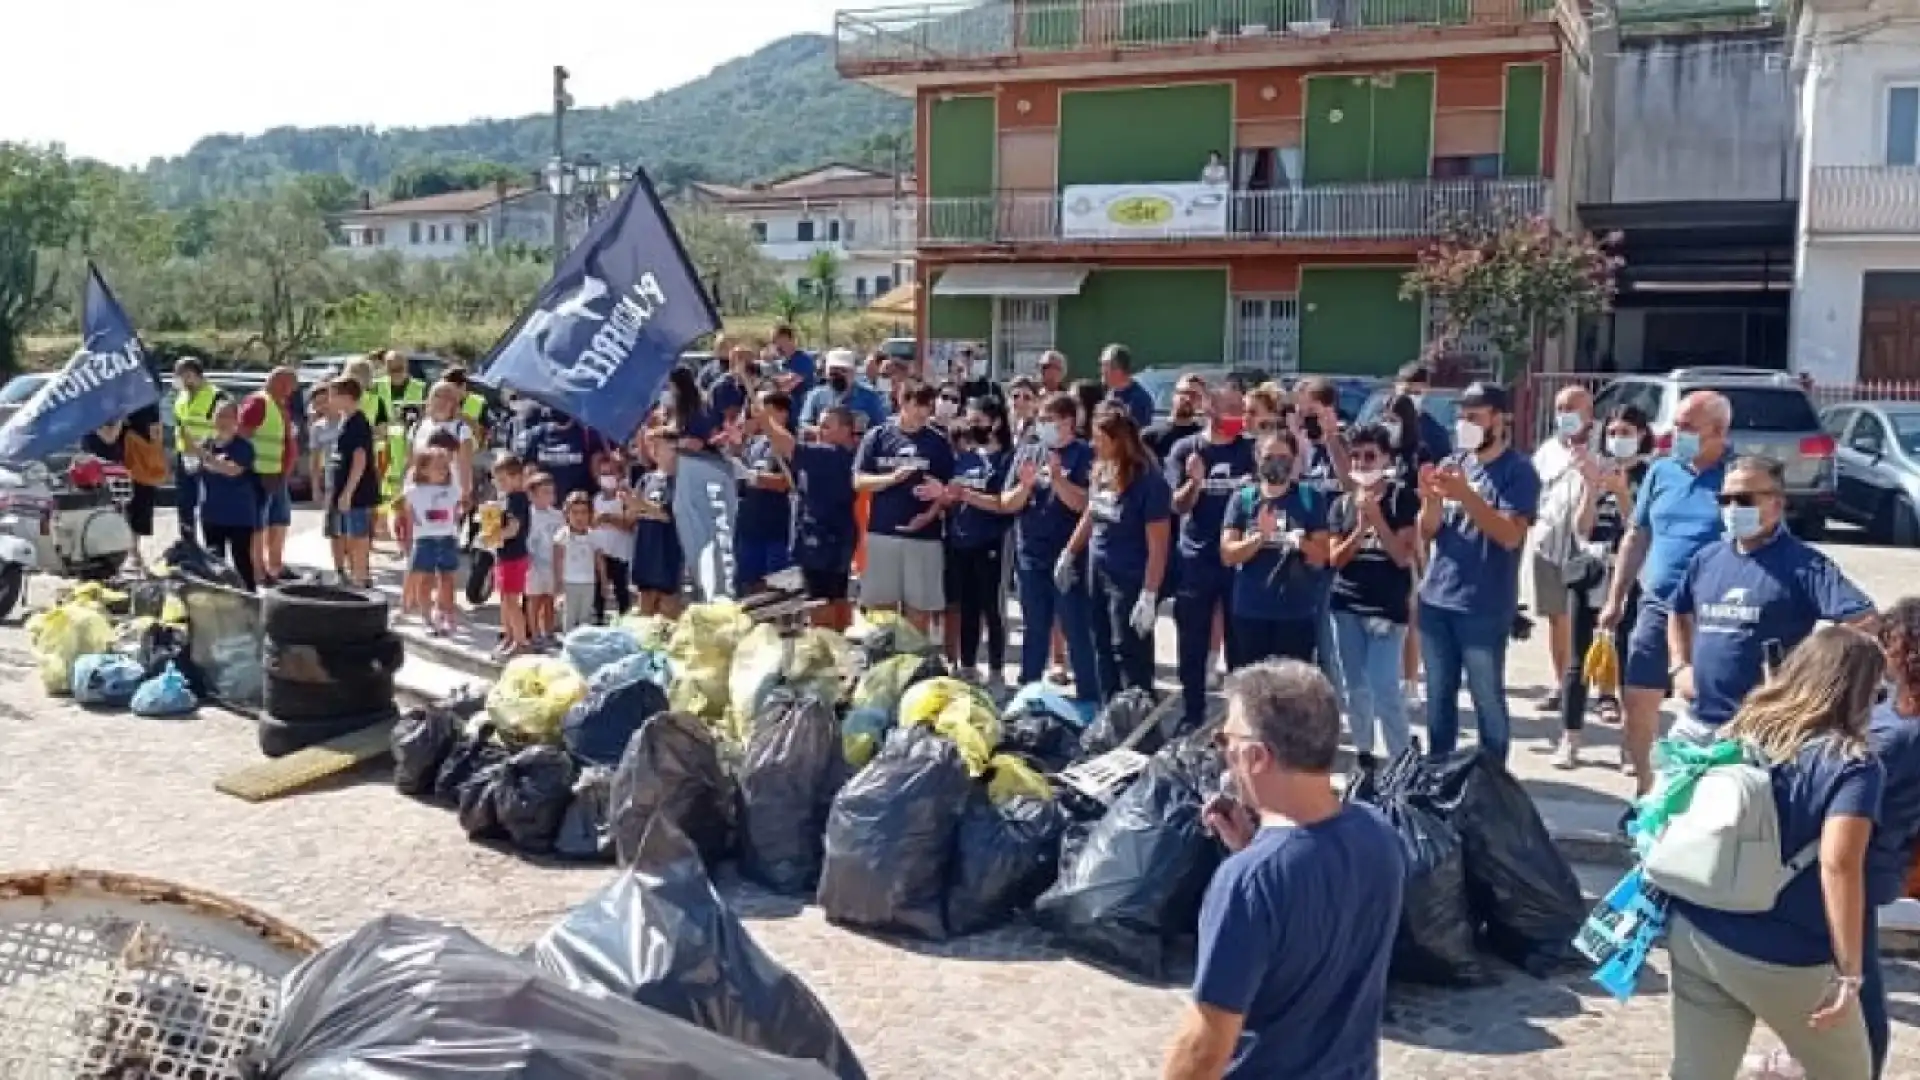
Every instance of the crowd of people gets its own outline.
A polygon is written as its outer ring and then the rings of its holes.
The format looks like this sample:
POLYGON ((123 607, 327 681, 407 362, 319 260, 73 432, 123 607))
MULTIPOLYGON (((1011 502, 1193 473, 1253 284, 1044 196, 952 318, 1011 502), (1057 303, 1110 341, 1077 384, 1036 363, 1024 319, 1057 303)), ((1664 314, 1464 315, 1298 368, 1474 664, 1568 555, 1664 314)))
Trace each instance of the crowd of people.
MULTIPOLYGON (((1362 765, 1406 751, 1418 715, 1432 755, 1451 754, 1460 740, 1459 691, 1472 701, 1480 752, 1504 762, 1511 748, 1506 649, 1540 620, 1561 684, 1546 705, 1562 721, 1554 764, 1580 768, 1588 716, 1621 726, 1621 764, 1648 793, 1663 702, 1682 704, 1668 740, 1746 739, 1775 770, 1785 850, 1818 850, 1768 913, 1727 913, 1676 904, 1673 937, 1674 1077, 1732 1078, 1755 1019, 1768 1023, 1815 1077, 1876 1076, 1888 1043, 1873 913, 1902 888, 1920 826, 1920 601, 1880 612, 1834 563, 1787 531, 1781 463, 1737 452, 1728 400, 1709 391, 1685 398, 1663 453, 1645 413, 1626 405, 1600 417, 1580 387, 1555 398, 1550 439, 1524 453, 1504 386, 1466 386, 1450 431, 1421 408, 1431 378, 1418 363, 1401 370, 1378 419, 1343 426, 1331 382, 1307 377, 1287 388, 1183 376, 1161 418, 1121 344, 1101 352, 1097 380, 1068 382, 1066 357, 1049 351, 1034 373, 995 383, 980 355, 963 347, 941 375, 885 353, 808 355, 784 327, 765 345, 723 338, 705 370, 676 369, 646 425, 625 445, 527 403, 496 419, 457 369, 426 388, 397 353, 360 361, 310 394, 309 465, 343 575, 365 582, 372 538, 389 533, 408 548, 407 610, 438 633, 452 628, 461 528, 476 513, 493 550, 504 654, 541 646, 563 630, 630 610, 674 614, 689 567, 674 520, 676 473, 694 455, 725 464, 739 486, 730 560, 739 596, 796 567, 820 625, 846 628, 859 607, 892 610, 939 637, 958 674, 995 689, 1051 678, 1088 703, 1155 686, 1155 636, 1170 609, 1184 721, 1198 729, 1223 678, 1228 709, 1218 731, 1241 800, 1210 808, 1209 824, 1235 850, 1207 897, 1194 1011, 1168 1063, 1168 1076, 1370 1075, 1403 866, 1397 842, 1371 809, 1339 803, 1330 784, 1342 718, 1362 765), (1616 645, 1620 690, 1591 694, 1584 662, 1596 641, 1616 645), (1010 656, 1007 608, 1016 595, 1024 621, 1019 656, 1010 656), (475 452, 493 441, 490 496, 479 492, 475 452)), ((253 581, 284 576, 293 373, 279 372, 244 402, 226 400, 190 361, 175 373, 181 519, 253 581)))

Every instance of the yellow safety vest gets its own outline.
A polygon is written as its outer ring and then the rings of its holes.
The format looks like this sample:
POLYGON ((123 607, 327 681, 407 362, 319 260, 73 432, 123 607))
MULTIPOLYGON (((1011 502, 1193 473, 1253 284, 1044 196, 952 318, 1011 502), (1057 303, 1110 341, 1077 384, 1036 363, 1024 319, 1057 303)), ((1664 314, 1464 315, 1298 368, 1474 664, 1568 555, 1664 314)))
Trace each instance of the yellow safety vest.
POLYGON ((390 379, 376 379, 377 396, 385 403, 389 422, 387 467, 385 479, 388 487, 397 490, 411 455, 408 447, 409 433, 399 413, 400 408, 406 406, 424 406, 427 397, 423 380, 410 378, 397 400, 394 396, 390 379))
POLYGON ((189 395, 185 389, 177 390, 173 405, 173 415, 175 419, 177 449, 182 453, 195 453, 198 445, 211 439, 214 433, 212 418, 222 395, 218 389, 204 383, 199 390, 189 395))
POLYGON ((477 424, 483 420, 486 407, 486 399, 482 395, 475 393, 468 393, 462 403, 461 410, 467 419, 477 424))
POLYGON ((284 414, 279 405, 268 395, 263 392, 259 395, 265 406, 264 418, 249 440, 254 450, 254 472, 266 476, 277 476, 284 472, 285 424, 284 414))

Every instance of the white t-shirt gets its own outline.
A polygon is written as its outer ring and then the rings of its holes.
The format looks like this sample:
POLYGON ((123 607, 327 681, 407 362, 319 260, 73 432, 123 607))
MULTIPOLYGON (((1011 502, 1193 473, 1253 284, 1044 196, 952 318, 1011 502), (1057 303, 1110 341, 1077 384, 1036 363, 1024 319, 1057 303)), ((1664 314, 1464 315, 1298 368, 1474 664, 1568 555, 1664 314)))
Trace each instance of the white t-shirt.
POLYGON ((460 523, 458 506, 461 496, 455 484, 410 484, 405 487, 405 500, 408 507, 415 538, 452 538, 458 535, 460 523))
POLYGON ((584 533, 574 533, 570 527, 563 526, 553 534, 553 541, 559 548, 563 562, 560 581, 567 585, 590 585, 597 583, 597 557, 599 549, 591 530, 584 533))
MULTIPOLYGON (((623 528, 597 524, 592 531, 600 551, 609 557, 625 561, 633 557, 633 533, 623 528)), ((600 491, 593 496, 593 513, 596 520, 603 514, 619 514, 623 512, 624 506, 618 494, 600 491)))
POLYGON ((529 555, 534 566, 543 570, 551 575, 554 551, 550 541, 554 534, 565 527, 564 513, 557 507, 531 507, 528 533, 529 539, 529 555), (547 538, 549 542, 536 542, 541 538, 547 538))
MULTIPOLYGON (((456 418, 446 421, 439 421, 424 417, 414 426, 411 441, 411 451, 416 454, 423 452, 431 447, 432 440, 437 433, 445 432, 464 447, 474 438, 473 431, 464 419, 456 418)), ((463 455, 455 452, 453 472, 455 485, 464 489, 464 480, 459 462, 463 455)))

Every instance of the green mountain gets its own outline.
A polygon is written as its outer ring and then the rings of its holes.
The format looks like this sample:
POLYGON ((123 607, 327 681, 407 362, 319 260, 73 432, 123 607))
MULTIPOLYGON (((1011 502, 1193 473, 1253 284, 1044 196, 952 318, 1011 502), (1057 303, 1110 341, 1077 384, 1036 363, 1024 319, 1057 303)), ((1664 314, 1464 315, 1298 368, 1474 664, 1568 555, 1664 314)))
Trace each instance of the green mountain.
MULTIPOLYGON (((801 169, 831 158, 857 156, 874 138, 905 132, 911 125, 911 102, 838 77, 832 65, 832 39, 822 35, 794 35, 721 65, 704 77, 643 100, 572 110, 568 116, 568 153, 591 153, 603 161, 642 162, 664 187, 699 179, 738 182, 801 169)), ((143 171, 162 203, 177 206, 256 191, 298 173, 338 173, 360 186, 383 192, 388 178, 406 166, 429 162, 496 162, 533 171, 551 156, 551 116, 543 114, 425 128, 376 129, 371 127, 275 128, 256 136, 216 135, 201 139, 183 156, 152 160, 143 171)))

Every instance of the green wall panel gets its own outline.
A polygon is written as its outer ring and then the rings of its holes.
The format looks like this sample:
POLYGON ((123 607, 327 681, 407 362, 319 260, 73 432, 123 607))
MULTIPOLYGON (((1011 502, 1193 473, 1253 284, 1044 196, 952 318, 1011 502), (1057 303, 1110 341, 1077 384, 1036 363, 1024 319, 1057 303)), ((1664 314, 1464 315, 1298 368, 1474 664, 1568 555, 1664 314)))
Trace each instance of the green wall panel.
POLYGON ((1371 180, 1398 180, 1424 178, 1430 175, 1434 105, 1434 75, 1430 72, 1396 72, 1391 86, 1372 87, 1372 155, 1371 180))
POLYGON ((938 340, 964 339, 985 342, 992 339, 993 298, 978 296, 943 296, 935 294, 931 299, 928 311, 928 332, 931 339, 938 340))
POLYGON ((1211 150, 1230 155, 1233 141, 1233 98, 1230 84, 1219 83, 1150 88, 1066 92, 1061 95, 1057 176, 1062 187, 1077 184, 1118 184, 1197 180, 1211 150))
POLYGON ((1057 317, 1059 347, 1067 354, 1073 377, 1089 377, 1096 371, 1099 352, 1110 343, 1126 344, 1138 366, 1220 364, 1226 354, 1227 272, 1223 269, 1175 270, 1100 270, 1088 276, 1079 294, 1060 298, 1057 317))
POLYGON ((1546 72, 1543 64, 1508 65, 1506 72, 1502 146, 1502 174, 1511 177, 1535 177, 1542 174, 1546 72))
POLYGON ((974 96, 932 101, 929 111, 928 156, 925 194, 937 198, 986 196, 993 193, 996 164, 996 106, 992 97, 974 96))
POLYGON ((1389 375, 1421 353, 1423 343, 1422 306, 1417 300, 1400 300, 1398 291, 1409 267, 1307 268, 1302 269, 1299 293, 1301 370, 1313 372, 1345 374, 1389 375))
POLYGON ((1311 76, 1307 79, 1304 154, 1305 183, 1312 184, 1365 181, 1370 178, 1373 101, 1370 84, 1364 76, 1311 76))

